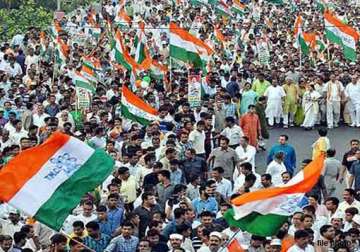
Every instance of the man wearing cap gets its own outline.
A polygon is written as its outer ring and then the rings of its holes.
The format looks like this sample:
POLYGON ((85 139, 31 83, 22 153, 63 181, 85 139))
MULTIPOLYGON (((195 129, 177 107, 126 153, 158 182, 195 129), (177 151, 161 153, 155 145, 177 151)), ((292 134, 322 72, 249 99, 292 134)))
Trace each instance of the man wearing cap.
POLYGON ((210 233, 209 245, 205 246, 204 245, 197 251, 200 252, 217 252, 221 251, 222 238, 222 234, 220 232, 216 232, 216 231, 210 233))
MULTIPOLYGON (((177 233, 174 233, 169 236, 170 239, 169 244, 170 242, 169 247, 170 248, 169 252, 174 252, 178 250, 176 249, 181 249, 182 247, 183 240, 183 236, 182 235, 177 233)), ((186 250, 184 251, 188 252, 190 251, 186 250)))
POLYGON ((272 239, 270 243, 271 251, 274 252, 280 252, 282 248, 282 244, 280 239, 272 239))

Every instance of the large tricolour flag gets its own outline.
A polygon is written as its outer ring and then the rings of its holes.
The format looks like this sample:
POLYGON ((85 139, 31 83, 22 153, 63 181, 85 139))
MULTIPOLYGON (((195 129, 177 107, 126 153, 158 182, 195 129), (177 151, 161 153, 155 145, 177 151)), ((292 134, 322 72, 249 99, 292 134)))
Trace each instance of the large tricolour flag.
POLYGON ((345 24, 329 11, 325 11, 324 15, 325 25, 325 33, 328 40, 332 42, 342 46, 344 55, 347 59, 352 61, 356 61, 356 45, 359 40, 359 33, 352 27, 346 24, 345 24))
POLYGON ((106 154, 104 150, 100 149, 94 149, 76 138, 55 131, 50 138, 41 145, 24 151, 11 160, 5 167, 0 170, 0 201, 7 202, 14 207, 33 217, 37 220, 56 230, 60 229, 64 221, 74 207, 79 203, 82 196, 87 192, 91 191, 104 181, 112 171, 114 162, 112 158, 106 154))
POLYGON ((170 25, 170 57, 188 63, 192 64, 195 68, 206 69, 207 62, 210 60, 210 57, 213 53, 213 51, 208 45, 185 30, 177 26, 175 23, 171 22, 170 25))
POLYGON ((121 110, 121 112, 122 116, 131 120, 139 123, 143 125, 147 125, 153 121, 159 120, 158 119, 158 111, 133 93, 124 85, 122 87, 121 110))
POLYGON ((258 235, 263 237, 276 235, 281 226, 286 222, 291 215, 298 210, 305 193, 310 191, 316 183, 317 183, 322 171, 324 160, 324 155, 321 155, 315 159, 295 176, 285 185, 264 189, 244 194, 232 200, 233 208, 227 211, 224 215, 224 217, 230 225, 239 227, 242 231, 246 231, 252 234, 258 235))

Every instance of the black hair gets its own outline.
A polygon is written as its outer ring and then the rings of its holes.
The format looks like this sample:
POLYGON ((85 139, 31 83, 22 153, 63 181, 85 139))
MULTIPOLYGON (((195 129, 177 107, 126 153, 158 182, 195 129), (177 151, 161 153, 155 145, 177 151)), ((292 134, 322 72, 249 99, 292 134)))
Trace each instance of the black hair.
POLYGON ((86 228, 90 228, 96 231, 100 229, 100 227, 98 223, 99 222, 93 221, 91 221, 86 224, 86 228))
POLYGON ((294 239, 296 240, 301 238, 305 238, 309 237, 309 233, 307 231, 303 230, 297 230, 294 235, 294 239))
POLYGON ((318 128, 318 133, 321 137, 325 137, 326 136, 328 132, 326 128, 320 128, 319 130, 318 128))
POLYGON ((224 169, 222 167, 218 166, 219 167, 215 167, 214 166, 213 171, 217 171, 218 173, 223 174, 224 173, 224 169))
POLYGON ((72 225, 73 228, 77 227, 82 228, 84 229, 85 227, 84 223, 82 221, 78 220, 79 221, 74 221, 72 225))

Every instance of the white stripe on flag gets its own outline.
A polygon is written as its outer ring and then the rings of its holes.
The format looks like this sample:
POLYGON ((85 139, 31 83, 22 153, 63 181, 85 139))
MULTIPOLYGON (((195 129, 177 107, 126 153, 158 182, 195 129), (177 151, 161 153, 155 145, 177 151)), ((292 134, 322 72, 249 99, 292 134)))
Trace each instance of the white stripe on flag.
POLYGON ((52 158, 45 163, 38 173, 33 176, 16 194, 9 202, 10 205, 20 209, 26 209, 29 216, 34 216, 39 209, 52 195, 60 185, 70 178, 72 174, 80 168, 90 157, 94 153, 94 149, 93 149, 76 138, 71 137, 53 156, 52 158))
POLYGON ((273 214, 287 216, 291 215, 295 211, 302 209, 298 209, 298 205, 305 193, 294 193, 296 194, 280 195, 264 200, 255 201, 239 206, 233 206, 235 215, 234 218, 237 220, 242 218, 248 215, 253 212, 256 212, 263 215, 269 214, 273 214))
POLYGON ((189 41, 185 40, 184 41, 181 37, 174 33, 171 33, 170 36, 170 44, 176 46, 180 48, 182 48, 189 52, 193 52, 194 53, 199 54, 198 49, 197 51, 197 46, 193 43, 189 41))

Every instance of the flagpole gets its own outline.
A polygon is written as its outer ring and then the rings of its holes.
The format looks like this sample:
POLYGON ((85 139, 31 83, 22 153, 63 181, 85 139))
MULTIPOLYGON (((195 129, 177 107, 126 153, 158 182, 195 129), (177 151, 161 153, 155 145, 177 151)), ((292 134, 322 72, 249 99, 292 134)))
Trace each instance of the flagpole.
POLYGON ((241 231, 240 227, 239 230, 234 233, 227 241, 227 242, 224 243, 220 248, 220 251, 222 251, 221 249, 224 249, 228 247, 235 238, 237 234, 238 235, 241 231))
POLYGON ((331 59, 329 45, 329 40, 328 42, 327 49, 328 61, 329 69, 331 69, 331 59))
POLYGON ((299 48, 299 52, 300 58, 299 56, 300 60, 299 58, 300 64, 300 72, 302 69, 302 51, 300 45, 299 48))

